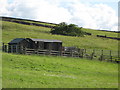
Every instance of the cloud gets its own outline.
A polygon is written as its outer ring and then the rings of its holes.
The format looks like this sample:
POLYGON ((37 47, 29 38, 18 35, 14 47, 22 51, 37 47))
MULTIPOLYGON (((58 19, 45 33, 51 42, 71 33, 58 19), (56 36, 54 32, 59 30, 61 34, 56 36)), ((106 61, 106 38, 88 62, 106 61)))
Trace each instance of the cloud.
POLYGON ((59 7, 56 5, 57 3, 56 1, 56 4, 50 4, 47 0, 46 1, 44 0, 24 0, 26 1, 22 0, 14 0, 14 2, 13 3, 9 4, 6 2, 5 1, 6 5, 6 6, 3 7, 5 8, 4 9, 8 10, 0 13, 1 15, 19 17, 24 18, 33 19, 37 20, 50 22, 57 23, 64 22, 62 21, 68 22, 69 18, 71 18, 71 16, 67 9, 63 8, 64 7, 59 7), (8 7, 6 7, 7 6, 8 5, 8 7), (8 12, 10 13, 7 13, 8 12))
POLYGON ((75 23, 76 24, 84 26, 82 27, 97 29, 107 29, 112 30, 114 29, 112 28, 117 26, 117 20, 118 20, 115 12, 112 8, 104 4, 87 5, 85 5, 80 3, 76 3, 71 6, 72 11, 70 12, 73 12, 73 17, 71 18, 71 22, 75 23))
POLYGON ((53 0, 15 0, 11 2, 13 3, 8 3, 8 0, 2 0, 0 1, 1 5, 0 8, 2 8, 0 11, 0 15, 6 16, 10 16, 22 18, 32 19, 42 21, 57 23, 64 22, 77 24, 79 26, 86 27, 84 28, 101 29, 106 29, 114 31, 115 31, 119 30, 117 29, 118 23, 118 19, 115 10, 114 10, 109 6, 105 4, 86 4, 81 2, 81 0, 54 0, 54 3, 53 0))
POLYGON ((8 5, 7 0, 0 0, 0 15, 3 14, 1 15, 7 14, 5 15, 9 14, 8 7, 8 5))

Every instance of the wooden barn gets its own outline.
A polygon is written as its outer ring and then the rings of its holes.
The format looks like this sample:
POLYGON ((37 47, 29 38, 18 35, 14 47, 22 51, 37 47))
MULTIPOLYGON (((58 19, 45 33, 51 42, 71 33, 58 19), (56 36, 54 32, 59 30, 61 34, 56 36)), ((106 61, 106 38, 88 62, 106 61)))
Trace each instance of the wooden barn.
POLYGON ((39 39, 25 38, 18 38, 14 39, 10 42, 8 44, 8 52, 13 52, 14 53, 15 52, 22 53, 22 49, 25 48, 34 49, 38 50, 36 49, 43 50, 51 50, 60 51, 62 48, 62 41, 56 40, 51 40, 43 39, 39 39))

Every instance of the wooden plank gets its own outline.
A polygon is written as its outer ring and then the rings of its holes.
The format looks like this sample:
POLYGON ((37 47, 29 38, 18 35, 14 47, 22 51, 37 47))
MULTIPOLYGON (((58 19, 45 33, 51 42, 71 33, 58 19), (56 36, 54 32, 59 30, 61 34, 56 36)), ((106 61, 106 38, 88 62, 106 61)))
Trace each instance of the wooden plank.
POLYGON ((26 51, 26 53, 33 53, 35 51, 26 51))
POLYGON ((55 51, 51 50, 51 53, 58 53, 60 51, 55 51))
POLYGON ((26 51, 34 51, 36 49, 30 49, 26 48, 26 51))
POLYGON ((43 52, 38 52, 38 54, 44 54, 45 55, 47 53, 43 52))

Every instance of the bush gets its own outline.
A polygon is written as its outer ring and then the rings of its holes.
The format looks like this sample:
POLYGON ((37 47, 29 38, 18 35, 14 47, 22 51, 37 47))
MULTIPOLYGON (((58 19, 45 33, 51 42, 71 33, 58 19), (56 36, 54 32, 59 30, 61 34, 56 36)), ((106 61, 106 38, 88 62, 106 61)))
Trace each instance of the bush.
POLYGON ((81 30, 81 28, 74 24, 70 24, 68 25, 64 22, 63 22, 59 24, 52 29, 51 32, 53 34, 65 35, 72 36, 84 36, 86 33, 85 32, 81 30))

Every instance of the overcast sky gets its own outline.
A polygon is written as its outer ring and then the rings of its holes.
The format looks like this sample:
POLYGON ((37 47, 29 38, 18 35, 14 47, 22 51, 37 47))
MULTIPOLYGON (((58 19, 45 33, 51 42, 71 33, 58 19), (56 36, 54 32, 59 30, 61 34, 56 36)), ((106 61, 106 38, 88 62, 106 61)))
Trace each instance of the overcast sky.
POLYGON ((113 31, 117 31, 118 29, 118 1, 120 0, 0 0, 0 16, 7 16, 21 18, 30 19, 40 21, 55 23, 65 22, 69 23, 67 24, 71 23, 75 24, 81 27, 96 29, 103 29, 113 31))

